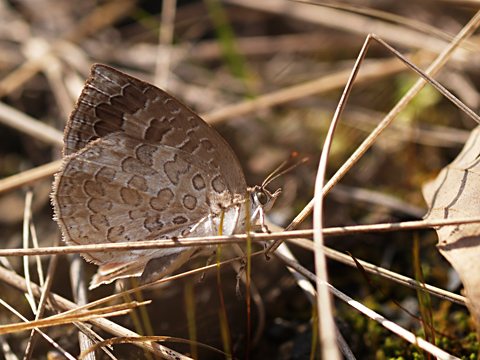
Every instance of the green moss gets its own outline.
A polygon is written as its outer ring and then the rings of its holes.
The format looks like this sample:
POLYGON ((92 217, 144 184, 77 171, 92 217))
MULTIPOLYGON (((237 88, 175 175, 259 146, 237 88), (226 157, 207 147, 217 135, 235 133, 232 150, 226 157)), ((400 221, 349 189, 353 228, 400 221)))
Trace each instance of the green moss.
MULTIPOLYGON (((348 330, 359 337, 352 339, 347 338, 347 342, 355 344, 354 353, 358 358, 367 359, 389 360, 400 359, 428 359, 427 354, 414 345, 393 334, 375 321, 368 319, 362 314, 356 311, 340 306, 344 312, 341 316, 348 324, 348 330)), ((479 351, 479 345, 476 334, 473 329, 471 317, 466 309, 460 309, 454 312, 449 312, 451 304, 441 303, 440 306, 436 305, 432 310, 435 321, 436 336, 435 345, 454 356, 464 359, 475 359, 479 351)), ((377 301, 376 296, 369 296, 365 301, 367 306, 381 313, 381 303, 377 301)), ((423 328, 419 327, 414 333, 419 337, 424 338, 423 328)))

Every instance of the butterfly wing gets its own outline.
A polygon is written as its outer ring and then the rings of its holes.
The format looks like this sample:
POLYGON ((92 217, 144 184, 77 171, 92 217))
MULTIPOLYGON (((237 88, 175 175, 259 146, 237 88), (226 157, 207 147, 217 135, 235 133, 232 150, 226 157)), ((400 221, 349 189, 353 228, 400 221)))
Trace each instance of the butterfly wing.
POLYGON ((122 132, 140 140, 176 148, 193 155, 218 170, 223 177, 230 192, 243 194, 247 188, 243 171, 236 156, 230 147, 220 135, 197 115, 179 100, 156 87, 105 65, 97 64, 92 66, 90 77, 87 81, 66 128, 64 138, 64 155, 72 154, 85 147, 89 142, 116 132, 122 132))
MULTIPOLYGON (((212 213, 212 204, 228 202, 232 195, 227 188, 227 184, 216 169, 200 160, 195 156, 173 147, 146 142, 141 142, 129 135, 117 132, 91 142, 82 150, 65 158, 60 174, 56 176, 52 195, 56 220, 60 227, 67 243, 76 245, 124 242, 185 236, 190 235, 192 228, 212 213)), ((185 247, 153 250, 132 250, 116 252, 100 252, 85 254, 86 259, 100 265, 112 262, 146 261, 184 251, 185 247)))
MULTIPOLYGON (((56 219, 67 242, 71 244, 88 244, 144 240, 187 235, 206 235, 207 227, 191 230, 209 215, 217 216, 221 210, 232 204, 235 194, 244 194, 247 188, 243 172, 235 154, 219 134, 179 100, 152 85, 109 67, 98 64, 93 67, 65 130, 63 151, 65 158, 60 172, 56 175, 52 197, 56 219)), ((171 272, 199 251, 196 247, 139 251, 108 252, 84 254, 86 259, 100 265, 99 272, 92 282, 93 286, 127 276, 137 276, 143 272, 142 279, 148 281, 171 272)))

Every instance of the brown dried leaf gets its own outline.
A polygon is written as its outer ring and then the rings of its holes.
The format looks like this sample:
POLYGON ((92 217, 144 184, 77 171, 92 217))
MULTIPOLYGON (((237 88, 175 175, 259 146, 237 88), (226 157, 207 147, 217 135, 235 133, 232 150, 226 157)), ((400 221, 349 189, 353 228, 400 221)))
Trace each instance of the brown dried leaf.
MULTIPOLYGON (((423 194, 430 210, 424 218, 430 220, 476 217, 480 216, 480 127, 476 127, 472 132, 463 149, 454 161, 442 170, 436 179, 423 185, 423 194)), ((438 227, 436 230, 439 238, 438 247, 441 253, 452 265, 461 277, 465 290, 465 294, 468 300, 468 306, 475 320, 477 333, 480 331, 480 227, 477 223, 438 227)))

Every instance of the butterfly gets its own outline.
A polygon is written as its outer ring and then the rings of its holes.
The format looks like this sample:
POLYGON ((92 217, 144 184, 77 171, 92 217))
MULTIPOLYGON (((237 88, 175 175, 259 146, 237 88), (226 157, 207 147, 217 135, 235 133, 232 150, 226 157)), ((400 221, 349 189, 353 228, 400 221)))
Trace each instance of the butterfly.
MULTIPOLYGON (((77 245, 128 242, 147 240, 246 233, 247 212, 252 226, 264 227, 264 213, 270 210, 281 190, 271 193, 265 189, 268 180, 261 186, 247 187, 242 167, 230 146, 215 130, 179 100, 153 85, 105 65, 95 63, 67 124, 64 134, 63 162, 54 180, 51 197, 54 209, 54 218, 61 230, 66 244, 77 245)), ((90 289, 126 277, 139 277, 140 283, 149 283, 170 274, 193 257, 213 251, 214 245, 145 250, 107 251, 81 254, 88 261, 97 264, 99 268, 90 285, 90 289)))

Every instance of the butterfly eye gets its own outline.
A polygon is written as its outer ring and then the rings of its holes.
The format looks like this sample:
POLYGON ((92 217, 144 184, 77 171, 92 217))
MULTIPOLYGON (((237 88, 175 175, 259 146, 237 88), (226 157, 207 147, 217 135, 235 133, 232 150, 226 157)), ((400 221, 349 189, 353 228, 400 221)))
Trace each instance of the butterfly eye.
POLYGON ((268 201, 268 198, 264 191, 257 191, 256 194, 256 196, 261 205, 265 205, 268 201))

